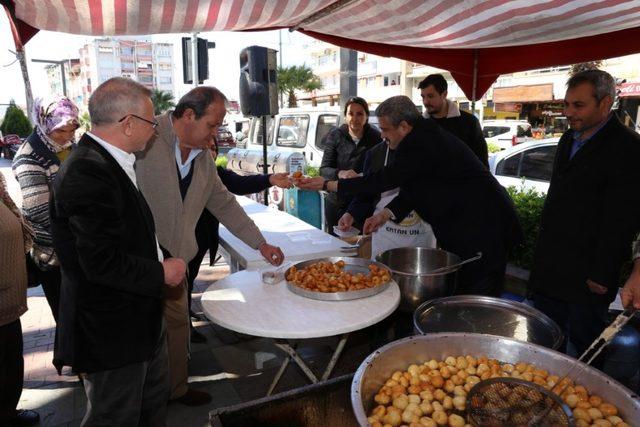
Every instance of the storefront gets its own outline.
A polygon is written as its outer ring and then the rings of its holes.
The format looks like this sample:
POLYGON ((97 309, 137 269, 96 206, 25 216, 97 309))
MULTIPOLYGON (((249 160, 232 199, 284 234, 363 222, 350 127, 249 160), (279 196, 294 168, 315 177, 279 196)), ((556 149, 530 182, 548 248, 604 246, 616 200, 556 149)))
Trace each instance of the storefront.
POLYGON ((531 123, 534 129, 538 129, 542 136, 552 134, 562 133, 567 127, 567 122, 563 115, 563 100, 554 99, 553 83, 533 85, 525 85, 493 88, 493 109, 496 115, 502 113, 513 119, 527 120, 531 123))
POLYGON ((640 82, 625 82, 618 86, 619 106, 618 110, 620 119, 628 126, 630 126, 640 133, 640 127, 638 127, 640 120, 640 82))

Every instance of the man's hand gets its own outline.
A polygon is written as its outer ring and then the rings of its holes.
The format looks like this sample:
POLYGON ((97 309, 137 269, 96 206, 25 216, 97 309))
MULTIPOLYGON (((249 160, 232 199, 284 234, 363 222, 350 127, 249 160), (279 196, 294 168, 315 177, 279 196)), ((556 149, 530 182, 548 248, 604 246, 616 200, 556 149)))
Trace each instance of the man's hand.
POLYGON ((595 294, 602 295, 606 294, 608 289, 608 288, 599 284, 595 282, 590 279, 587 279, 587 285, 590 291, 595 294))
POLYGON ((376 231, 383 225, 391 218, 390 212, 388 209, 384 209, 371 217, 367 218, 364 224, 363 231, 364 234, 370 234, 376 231))
POLYGON ((322 190, 325 179, 322 177, 314 177, 312 178, 308 177, 304 177, 297 180, 296 185, 299 189, 314 191, 318 191, 322 190))
POLYGON ((269 182, 271 186, 276 186, 281 188, 288 189, 292 187, 292 183, 290 178, 287 173, 276 173, 269 176, 269 182))
POLYGON ((264 241, 258 248, 262 256, 271 264, 276 266, 281 265, 284 259, 284 255, 280 248, 269 244, 264 241))
POLYGON ((164 278, 165 284, 171 287, 177 287, 184 281, 187 266, 183 259, 177 258, 166 258, 162 263, 163 268, 164 272, 164 278))
POLYGON ((338 225, 339 229, 343 231, 347 231, 352 227, 354 220, 353 216, 350 213, 346 212, 339 220, 338 225))
POLYGON ((360 176, 355 171, 351 169, 352 170, 342 170, 337 173, 339 179, 345 179, 357 177, 360 176))
POLYGON ((634 263, 634 267, 632 272, 630 276, 626 282, 621 292, 621 296, 622 304, 625 308, 632 308, 640 309, 640 259, 637 259, 634 263))

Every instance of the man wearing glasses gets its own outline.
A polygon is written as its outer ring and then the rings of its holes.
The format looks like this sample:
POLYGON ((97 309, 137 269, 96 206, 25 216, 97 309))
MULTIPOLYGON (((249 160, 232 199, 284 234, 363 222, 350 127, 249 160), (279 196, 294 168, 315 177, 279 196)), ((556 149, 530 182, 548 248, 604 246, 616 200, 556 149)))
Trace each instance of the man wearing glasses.
MULTIPOLYGON (((257 227, 222 183, 216 171, 216 166, 208 150, 226 113, 227 98, 217 88, 202 86, 192 90, 182 97, 173 111, 158 116, 157 136, 144 152, 139 153, 136 165, 136 174, 142 192, 149 203, 158 229, 159 242, 165 254, 191 261, 198 252, 195 229, 199 218, 205 208, 209 211, 237 237, 251 247, 259 251, 266 260, 275 265, 280 265, 285 257, 280 249, 267 243, 257 227)), ((165 301, 165 314, 169 351, 169 369, 171 381, 171 400, 190 406, 204 405, 212 400, 208 393, 188 387, 188 358, 190 330, 186 285, 165 301)))
POLYGON ((55 350, 54 363, 60 372, 63 366, 70 366, 81 376, 87 399, 87 410, 81 425, 166 425, 166 405, 169 394, 166 331, 163 315, 163 298, 166 288, 175 288, 184 281, 186 265, 182 259, 164 257, 159 247, 152 214, 140 191, 134 169, 135 153, 143 150, 154 133, 153 108, 149 90, 133 80, 117 77, 106 81, 95 90, 89 101, 92 130, 86 133, 61 167, 54 182, 50 207, 54 247, 60 259, 62 277, 57 346, 55 350))

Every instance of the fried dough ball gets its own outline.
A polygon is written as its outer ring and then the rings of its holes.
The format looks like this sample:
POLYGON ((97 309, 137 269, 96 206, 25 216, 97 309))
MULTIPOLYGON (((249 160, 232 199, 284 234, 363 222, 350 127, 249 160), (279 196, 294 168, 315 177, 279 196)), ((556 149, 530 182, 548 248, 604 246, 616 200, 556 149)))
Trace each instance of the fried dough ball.
MULTIPOLYGON (((368 424, 390 426, 402 425, 410 427, 427 426, 452 426, 467 427, 465 416, 467 395, 472 388, 483 379, 501 377, 521 378, 536 383, 553 391, 572 409, 576 427, 628 427, 624 420, 618 416, 618 409, 597 395, 590 395, 586 388, 566 378, 560 378, 537 366, 525 363, 505 363, 485 357, 457 356, 450 355, 439 361, 434 359, 422 363, 409 365, 406 371, 395 371, 379 390, 374 399, 378 404, 369 415, 368 424)), ((485 409, 499 411, 518 404, 535 405, 541 403, 525 390, 513 390, 505 385, 498 385, 492 395, 488 396, 484 405, 485 409)), ((370 272, 376 272, 376 268, 370 268, 370 272)), ((513 419, 513 423, 520 424, 518 420, 513 419)))

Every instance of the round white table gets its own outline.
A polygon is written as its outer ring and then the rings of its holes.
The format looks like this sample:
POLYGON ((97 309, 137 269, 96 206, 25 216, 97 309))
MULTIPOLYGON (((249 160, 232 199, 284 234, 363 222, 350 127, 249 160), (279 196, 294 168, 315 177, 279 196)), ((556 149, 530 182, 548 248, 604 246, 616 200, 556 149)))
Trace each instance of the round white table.
MULTIPOLYGON (((385 291, 373 296, 349 301, 322 301, 305 298, 289 291, 285 281, 273 285, 265 284, 261 281, 261 272, 244 270, 230 275, 214 283, 206 290, 201 299, 204 314, 213 322, 228 329, 249 335, 273 338, 277 340, 307 339, 343 335, 322 377, 322 381, 328 378, 347 340, 348 333, 368 327, 386 318, 398 307, 400 300, 400 289, 394 281, 385 291)), ((271 393, 291 358, 300 367, 313 383, 318 382, 317 378, 295 351, 288 341, 276 342, 276 346, 288 354, 267 394, 271 393)))

